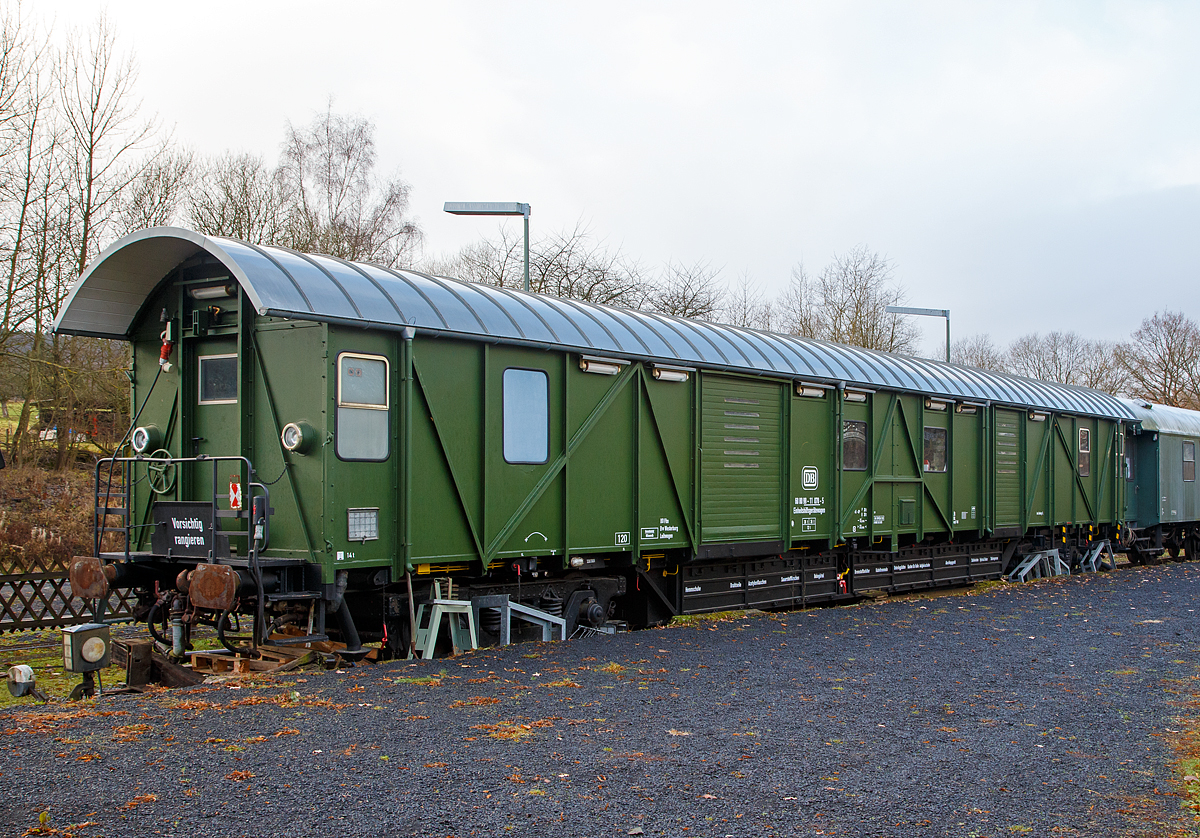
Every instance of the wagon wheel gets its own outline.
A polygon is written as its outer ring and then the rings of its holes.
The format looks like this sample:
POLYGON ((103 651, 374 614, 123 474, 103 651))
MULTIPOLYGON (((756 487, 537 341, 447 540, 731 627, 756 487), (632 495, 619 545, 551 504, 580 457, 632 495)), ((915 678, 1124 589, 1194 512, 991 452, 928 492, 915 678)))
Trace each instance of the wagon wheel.
POLYGON ((1082 555, 1076 544, 1073 543, 1066 547, 1064 557, 1072 573, 1079 573, 1082 560, 1082 555))
MULTIPOLYGON (((147 480, 152 490, 157 494, 166 494, 174 488, 176 477, 176 464, 172 462, 147 462, 147 480)), ((160 448, 151 455, 151 459, 169 459, 171 456, 170 452, 160 448)))
POLYGON ((1173 541, 1166 544, 1166 551, 1172 560, 1178 560, 1180 555, 1181 548, 1179 542, 1173 541))
POLYGON ((1185 539, 1183 548, 1185 561, 1196 561, 1200 546, 1200 539, 1195 536, 1191 536, 1185 539))

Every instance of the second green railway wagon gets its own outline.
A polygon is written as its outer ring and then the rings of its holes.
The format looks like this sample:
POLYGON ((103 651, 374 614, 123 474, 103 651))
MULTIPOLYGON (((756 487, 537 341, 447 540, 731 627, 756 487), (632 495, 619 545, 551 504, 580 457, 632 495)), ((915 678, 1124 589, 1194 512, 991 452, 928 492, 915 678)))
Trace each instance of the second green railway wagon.
POLYGON ((1138 563, 1154 563, 1166 550, 1173 558, 1182 555, 1194 560, 1200 552, 1200 491, 1197 487, 1196 474, 1197 446, 1200 442, 1200 412, 1139 401, 1130 401, 1129 405, 1138 420, 1127 429, 1122 478, 1126 485, 1125 520, 1130 528, 1126 543, 1131 561, 1138 563))
POLYGON ((64 332, 132 342, 133 454, 98 471, 98 559, 110 576, 142 590, 144 614, 160 621, 173 609, 194 622, 231 608, 253 613, 258 631, 290 621, 314 634, 406 644, 416 604, 430 596, 430 580, 450 578, 461 597, 502 594, 565 617, 569 625, 655 624, 676 614, 749 606, 770 607, 993 578, 1029 551, 1056 548, 1073 554, 1117 533, 1124 513, 1123 447, 1132 409, 1103 393, 821 342, 517 292, 159 227, 129 236, 110 247, 80 280, 55 327, 64 332))

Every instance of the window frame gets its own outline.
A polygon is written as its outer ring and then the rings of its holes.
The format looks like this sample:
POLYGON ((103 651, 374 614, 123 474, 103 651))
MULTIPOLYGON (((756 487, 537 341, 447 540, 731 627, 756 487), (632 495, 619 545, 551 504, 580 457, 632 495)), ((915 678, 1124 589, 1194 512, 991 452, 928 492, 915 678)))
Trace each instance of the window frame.
POLYGON ((869 462, 868 423, 863 420, 843 419, 841 431, 841 449, 842 471, 847 472, 867 472, 869 462), (862 427, 863 463, 861 467, 851 467, 847 465, 846 446, 848 438, 846 425, 858 425, 862 427))
POLYGON ((1092 451, 1091 446, 1091 429, 1086 427, 1078 427, 1077 432, 1077 468, 1078 472, 1081 477, 1090 477, 1090 455, 1092 451))
POLYGON ((1182 449, 1181 453, 1182 459, 1182 470, 1183 482, 1195 482, 1195 451, 1196 445, 1195 441, 1187 440, 1182 443, 1182 449), (1191 478, 1188 477, 1188 465, 1191 464, 1191 478), (1191 447, 1191 460, 1188 459, 1188 448, 1191 447))
POLYGON ((238 395, 240 391, 240 383, 237 379, 237 365, 235 362, 235 394, 233 399, 203 399, 204 383, 204 362, 212 360, 238 359, 239 355, 235 352, 210 355, 197 355, 197 405, 215 405, 238 404, 238 395))
POLYGON ((505 463, 512 465, 542 465, 549 462, 551 429, 549 375, 546 370, 536 368, 516 366, 510 366, 504 368, 501 374, 501 453, 505 463), (509 459, 506 430, 508 419, 508 411, 506 378, 509 372, 520 372, 535 373, 541 376, 545 386, 545 420, 544 447, 545 455, 542 460, 509 459))
POLYGON ((949 431, 946 427, 925 425, 923 429, 922 474, 948 474, 950 460, 949 441, 949 431), (929 468, 928 446, 930 441, 927 435, 930 431, 940 432, 943 439, 942 454, 942 469, 929 468))
POLYGON ((335 398, 335 437, 334 452, 338 459, 345 462, 385 462, 390 458, 392 437, 390 390, 391 392, 390 360, 386 355, 349 351, 338 352, 335 361, 336 389, 335 398), (387 415, 386 428, 386 450, 381 458, 344 456, 341 451, 341 413, 342 409, 353 410, 370 410, 383 412, 387 415), (342 358, 357 358, 373 361, 382 361, 384 365, 384 395, 382 404, 371 404, 343 401, 342 387, 343 383, 342 366, 342 358))

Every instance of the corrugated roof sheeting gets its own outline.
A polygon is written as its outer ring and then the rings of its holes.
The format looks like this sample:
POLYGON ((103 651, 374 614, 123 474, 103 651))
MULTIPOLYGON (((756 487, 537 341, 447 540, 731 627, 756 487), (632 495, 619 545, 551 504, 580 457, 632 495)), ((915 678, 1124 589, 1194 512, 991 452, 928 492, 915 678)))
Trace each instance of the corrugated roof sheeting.
POLYGON ((1195 437, 1200 436, 1200 412, 1157 404, 1152 405, 1144 401, 1122 399, 1140 423, 1143 431, 1154 432, 1195 437))
POLYGON ((124 339, 139 309, 161 280, 178 264, 202 251, 221 261, 241 283, 258 313, 391 329, 405 327, 478 339, 521 342, 603 354, 873 388, 897 389, 968 401, 992 401, 1034 408, 1134 419, 1136 405, 1101 392, 825 342, 466 283, 459 281, 203 235, 178 228, 155 228, 130 235, 106 249, 77 283, 55 326, 63 332, 124 339))

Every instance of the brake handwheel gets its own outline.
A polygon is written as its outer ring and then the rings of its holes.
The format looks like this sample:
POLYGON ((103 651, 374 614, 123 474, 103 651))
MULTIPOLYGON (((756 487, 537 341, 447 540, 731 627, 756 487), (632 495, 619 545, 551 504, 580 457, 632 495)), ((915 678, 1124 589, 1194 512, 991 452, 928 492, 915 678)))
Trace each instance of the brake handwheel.
MULTIPOLYGON (((174 487, 176 479, 176 464, 172 462, 152 462, 146 462, 147 480, 152 490, 157 494, 165 494, 171 491, 174 487)), ((160 449, 151 454, 151 461, 158 458, 171 459, 171 453, 164 449, 160 449)))

